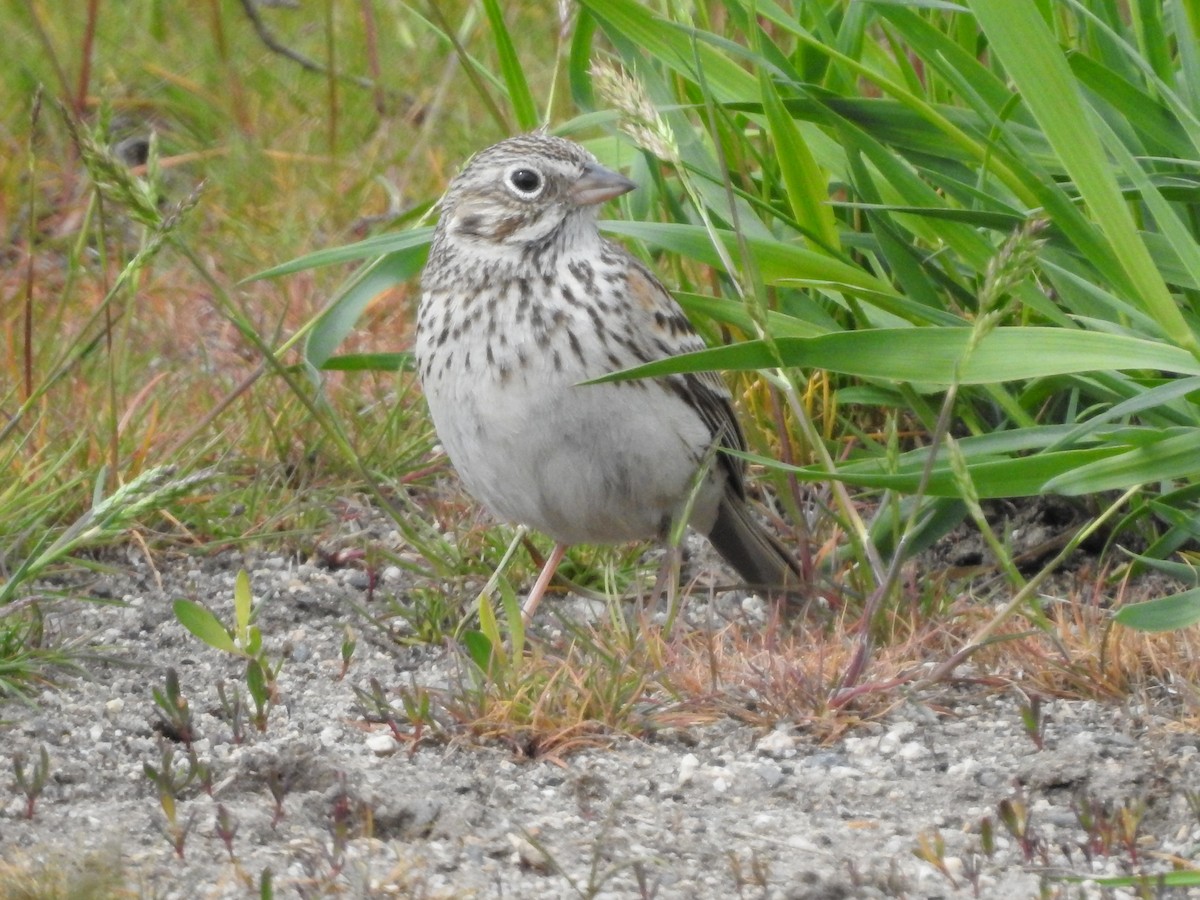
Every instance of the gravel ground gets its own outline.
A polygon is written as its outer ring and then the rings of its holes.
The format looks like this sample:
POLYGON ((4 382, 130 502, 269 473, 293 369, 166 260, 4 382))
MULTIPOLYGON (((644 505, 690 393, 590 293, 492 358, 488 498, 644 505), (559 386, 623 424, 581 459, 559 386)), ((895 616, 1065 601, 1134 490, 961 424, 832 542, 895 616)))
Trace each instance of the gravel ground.
MULTIPOLYGON (((136 560, 87 588, 121 605, 64 605, 48 627, 103 646, 124 664, 90 663, 89 678, 44 691, 32 706, 11 701, 0 708, 2 755, 25 754, 27 769, 45 747, 52 774, 30 821, 8 762, 0 772, 0 858, 20 869, 118 866, 124 882, 145 897, 232 897, 257 895, 263 870, 271 869, 276 896, 787 898, 973 897, 1101 896, 1136 896, 1131 892, 1048 880, 1047 874, 1117 875, 1130 870, 1132 854, 1150 872, 1169 870, 1171 858, 1195 859, 1200 823, 1187 798, 1197 787, 1197 735, 1179 733, 1156 709, 1057 701, 1046 704, 1045 746, 1039 750, 1025 733, 1015 698, 963 687, 899 702, 888 714, 827 746, 783 722, 770 731, 728 721, 576 753, 559 763, 516 760, 508 750, 459 742, 422 741, 412 754, 384 726, 367 723, 352 687, 444 682, 448 660, 440 648, 397 646, 362 634, 346 678, 339 679, 344 625, 357 622, 350 605, 364 603, 365 576, 272 557, 250 561, 228 556, 177 562, 156 575, 136 560), (289 654, 280 674, 281 703, 263 734, 250 729, 240 745, 218 711, 217 680, 237 681, 238 665, 193 637, 173 618, 172 599, 199 599, 229 617, 235 569, 250 564, 268 649, 289 654), (180 791, 178 821, 191 823, 181 859, 168 843, 158 793, 143 767, 162 768, 162 746, 186 754, 162 735, 151 689, 163 686, 165 666, 174 667, 196 717, 196 754, 212 773, 212 797, 194 785, 180 791), (1123 803, 1142 810, 1133 852, 1116 836, 1107 841, 1111 854, 1080 849, 1088 841, 1074 810, 1087 797, 1118 822, 1123 803), (992 854, 982 854, 981 819, 996 818, 1005 799, 1029 810, 1032 861, 999 822, 992 854), (943 871, 913 852, 943 840, 943 871), (216 819, 222 807, 236 828, 228 853, 216 819), (272 784, 285 786, 281 817, 276 823, 272 784)), ((1162 888, 1156 896, 1200 896, 1200 889, 1162 888)))

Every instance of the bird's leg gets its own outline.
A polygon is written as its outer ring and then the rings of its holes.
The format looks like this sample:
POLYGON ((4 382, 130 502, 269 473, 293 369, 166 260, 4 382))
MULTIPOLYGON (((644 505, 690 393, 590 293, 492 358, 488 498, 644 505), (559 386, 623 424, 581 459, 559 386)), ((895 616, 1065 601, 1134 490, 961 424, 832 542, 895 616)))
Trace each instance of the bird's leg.
POLYGON ((568 548, 567 544, 559 542, 554 547, 522 608, 522 615, 526 625, 530 624, 538 606, 551 580, 563 558, 568 548))

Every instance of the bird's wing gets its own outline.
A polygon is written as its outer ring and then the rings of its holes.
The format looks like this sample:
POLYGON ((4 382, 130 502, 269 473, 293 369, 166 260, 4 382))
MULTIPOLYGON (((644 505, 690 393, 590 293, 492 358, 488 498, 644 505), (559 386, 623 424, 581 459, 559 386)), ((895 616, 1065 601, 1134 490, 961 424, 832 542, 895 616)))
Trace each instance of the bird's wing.
MULTIPOLYGON (((674 299, 647 267, 631 255, 628 269, 629 313, 636 327, 631 329, 634 345, 630 349, 642 360, 649 362, 706 348, 705 344, 674 299)), ((717 372, 707 371, 664 377, 660 381, 696 410, 711 431, 716 447, 740 451, 746 450, 745 438, 734 412, 731 393, 721 376, 717 372)), ((737 457, 721 452, 717 462, 727 471, 729 487, 739 495, 743 493, 744 462, 737 457)))

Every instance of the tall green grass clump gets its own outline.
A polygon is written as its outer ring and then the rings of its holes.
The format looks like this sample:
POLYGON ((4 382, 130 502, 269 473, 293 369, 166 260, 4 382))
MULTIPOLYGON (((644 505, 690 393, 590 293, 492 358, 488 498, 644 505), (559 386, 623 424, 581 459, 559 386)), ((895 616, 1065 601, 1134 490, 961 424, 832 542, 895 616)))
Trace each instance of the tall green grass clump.
MULTIPOLYGON (((846 535, 812 563, 843 598, 866 597, 868 615, 895 592, 901 565, 964 520, 983 526, 1016 605, 1036 617, 1035 586, 1085 538, 1100 535, 1137 555, 1112 554, 1116 573, 1147 564, 1188 579, 1200 488, 1200 353, 1195 306, 1200 288, 1200 59, 1196 10, 1180 0, 1125 5, 1098 0, 1056 0, 1037 4, 973 0, 964 5, 730 0, 722 4, 649 4, 626 0, 583 0, 560 58, 559 85, 583 113, 553 128, 584 140, 606 162, 625 166, 642 186, 608 231, 646 247, 697 323, 722 347, 626 373, 628 378, 696 368, 762 372, 784 400, 771 415, 752 393, 759 461, 797 483, 832 484, 815 538, 846 535), (1054 494, 1075 498, 1089 519, 1059 555, 1032 576, 1018 568, 983 516, 986 501, 1054 494)), ((512 131, 541 123, 518 58, 504 52, 507 33, 499 15, 489 18, 502 63, 499 76, 474 82, 512 131)), ((383 254, 369 271, 385 282, 418 272, 430 231, 422 227, 301 264, 383 254)), ((1125 622, 1146 627, 1177 627, 1200 618, 1200 605, 1187 593, 1162 606, 1123 613, 1125 622)), ((311 361, 327 363, 352 317, 331 315, 309 340, 311 361)), ((333 310, 353 309, 380 285, 351 286, 333 310)))

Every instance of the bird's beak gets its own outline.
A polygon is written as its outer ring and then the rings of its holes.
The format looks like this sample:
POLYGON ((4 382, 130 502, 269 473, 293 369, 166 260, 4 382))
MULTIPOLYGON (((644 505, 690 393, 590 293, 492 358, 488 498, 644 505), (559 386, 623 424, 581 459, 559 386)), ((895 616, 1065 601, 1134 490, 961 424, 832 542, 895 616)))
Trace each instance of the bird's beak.
POLYGON ((634 182, 620 174, 594 163, 587 166, 580 177, 570 186, 569 195, 577 205, 588 206, 599 204, 631 191, 637 186, 634 182))

